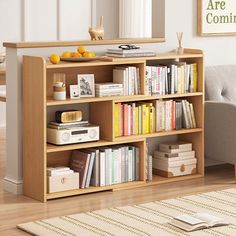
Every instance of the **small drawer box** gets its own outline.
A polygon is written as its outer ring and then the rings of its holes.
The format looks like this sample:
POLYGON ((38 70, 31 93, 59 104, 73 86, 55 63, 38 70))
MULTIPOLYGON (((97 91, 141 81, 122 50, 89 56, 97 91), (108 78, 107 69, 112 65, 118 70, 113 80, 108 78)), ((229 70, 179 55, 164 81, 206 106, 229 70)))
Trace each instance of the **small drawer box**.
POLYGON ((47 189, 48 193, 52 193, 57 192, 71 190, 75 189, 79 189, 79 173, 73 173, 71 174, 59 176, 48 176, 47 179, 47 189))
POLYGON ((166 160, 155 158, 153 158, 153 173, 164 177, 171 177, 187 175, 196 173, 196 166, 197 160, 198 159, 194 158, 178 161, 171 161, 171 158, 166 158, 166 160))

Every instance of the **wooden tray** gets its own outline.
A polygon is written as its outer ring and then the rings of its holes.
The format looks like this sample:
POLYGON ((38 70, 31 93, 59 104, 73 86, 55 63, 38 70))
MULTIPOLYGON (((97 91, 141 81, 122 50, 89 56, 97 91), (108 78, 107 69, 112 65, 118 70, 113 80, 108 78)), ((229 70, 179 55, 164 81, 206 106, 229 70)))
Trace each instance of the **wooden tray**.
POLYGON ((111 61, 112 59, 106 56, 98 56, 96 57, 90 57, 92 58, 86 57, 61 57, 61 61, 74 62, 86 62, 100 60, 105 61, 103 60, 107 61, 111 61))

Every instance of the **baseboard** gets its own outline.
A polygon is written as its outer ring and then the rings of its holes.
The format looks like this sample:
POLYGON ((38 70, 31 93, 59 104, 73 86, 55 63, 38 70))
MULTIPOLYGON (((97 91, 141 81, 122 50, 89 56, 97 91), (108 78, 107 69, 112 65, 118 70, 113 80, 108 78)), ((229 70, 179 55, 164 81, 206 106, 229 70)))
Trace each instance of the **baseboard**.
POLYGON ((18 195, 21 195, 23 192, 23 181, 16 181, 11 179, 7 177, 5 177, 3 181, 4 186, 4 190, 11 193, 18 195))

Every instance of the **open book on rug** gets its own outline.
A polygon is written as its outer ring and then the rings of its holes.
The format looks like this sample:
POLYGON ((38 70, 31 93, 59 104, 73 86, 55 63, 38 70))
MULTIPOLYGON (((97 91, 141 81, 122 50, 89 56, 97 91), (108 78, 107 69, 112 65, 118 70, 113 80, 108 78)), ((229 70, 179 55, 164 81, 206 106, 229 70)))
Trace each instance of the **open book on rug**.
POLYGON ((207 213, 195 213, 197 214, 189 215, 181 215, 176 217, 171 220, 170 224, 189 232, 206 228, 214 227, 219 226, 224 226, 230 224, 223 219, 207 213))

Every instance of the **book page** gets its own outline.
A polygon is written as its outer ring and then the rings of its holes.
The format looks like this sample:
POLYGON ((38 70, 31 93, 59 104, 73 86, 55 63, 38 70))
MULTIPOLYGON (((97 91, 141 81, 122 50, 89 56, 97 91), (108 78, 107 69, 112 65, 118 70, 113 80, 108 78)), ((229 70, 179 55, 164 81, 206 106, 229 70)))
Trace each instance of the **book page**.
POLYGON ((193 217, 195 216, 187 215, 181 215, 174 218, 180 221, 187 223, 191 225, 195 225, 205 223, 207 222, 201 219, 193 217))
POLYGON ((208 223, 210 227, 211 226, 212 226, 219 223, 225 223, 224 219, 220 218, 210 214, 206 213, 196 213, 198 214, 194 214, 194 218, 195 217, 200 220, 202 220, 208 223))

